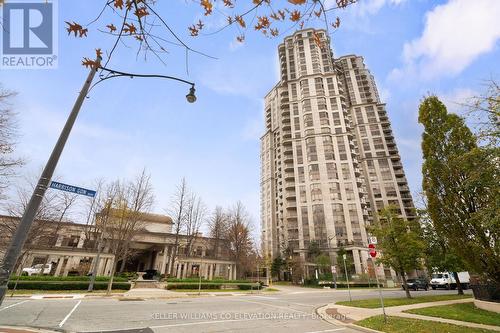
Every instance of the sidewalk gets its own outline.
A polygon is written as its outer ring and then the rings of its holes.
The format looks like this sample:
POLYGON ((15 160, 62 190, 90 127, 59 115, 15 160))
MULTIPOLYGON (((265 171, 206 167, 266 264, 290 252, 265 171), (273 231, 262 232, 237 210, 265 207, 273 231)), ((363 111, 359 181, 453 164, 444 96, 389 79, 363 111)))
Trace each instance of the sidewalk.
MULTIPOLYGON (((350 326, 355 329, 372 332, 377 332, 374 330, 368 329, 358 326, 353 323, 370 317, 383 314, 382 308, 371 309, 345 306, 332 303, 317 309, 318 314, 327 321, 333 324, 338 325, 350 326)), ((400 306, 386 307, 385 311, 388 316, 396 316, 415 319, 447 323, 461 326, 491 330, 500 332, 500 327, 496 326, 473 323, 449 319, 412 314, 402 312, 408 310, 433 306, 437 306, 473 302, 469 297, 464 299, 421 303, 400 306)))
POLYGON ((31 328, 23 327, 0 326, 0 333, 54 333, 55 331, 48 330, 44 329, 31 328))

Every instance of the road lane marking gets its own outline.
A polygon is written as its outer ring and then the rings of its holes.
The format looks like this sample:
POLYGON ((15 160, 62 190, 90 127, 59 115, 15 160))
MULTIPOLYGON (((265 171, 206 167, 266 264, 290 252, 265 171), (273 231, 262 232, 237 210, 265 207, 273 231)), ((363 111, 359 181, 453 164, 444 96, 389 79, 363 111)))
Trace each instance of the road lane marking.
POLYGON ((276 297, 260 296, 250 296, 250 297, 254 298, 258 298, 267 299, 274 300, 278 299, 276 297))
POLYGON ((186 323, 174 324, 165 325, 153 326, 149 326, 149 328, 153 328, 151 329, 158 328, 177 327, 186 326, 198 325, 215 324, 221 323, 236 322, 254 321, 257 320, 268 320, 270 319, 262 318, 253 318, 251 319, 235 319, 221 320, 215 321, 195 322, 186 323))
POLYGON ((273 307, 290 311, 293 311, 311 316, 314 314, 306 312, 305 311, 297 310, 293 308, 280 306, 267 303, 260 302, 254 301, 252 301, 240 299, 237 301, 252 303, 273 307))
POLYGON ((60 323, 58 326, 58 327, 62 327, 65 323, 70 317, 80 304, 81 304, 82 300, 79 300, 72 309, 60 323))
POLYGON ((340 328, 331 329, 327 330, 318 331, 304 332, 307 333, 322 333, 338 331, 344 330, 347 328, 343 327, 342 327, 340 328))
POLYGON ((0 312, 9 308, 22 304, 28 302, 28 300, 24 300, 26 301, 23 301, 16 303, 10 305, 0 309, 0 312))

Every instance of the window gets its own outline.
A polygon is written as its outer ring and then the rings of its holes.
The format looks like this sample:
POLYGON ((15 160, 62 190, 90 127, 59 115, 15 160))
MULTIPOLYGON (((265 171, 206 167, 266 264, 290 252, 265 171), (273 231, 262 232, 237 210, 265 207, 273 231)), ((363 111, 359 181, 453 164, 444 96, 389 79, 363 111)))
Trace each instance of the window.
POLYGON ((349 164, 345 163, 344 163, 341 165, 342 171, 343 180, 350 180, 351 178, 349 164))
POLYGON ((338 177, 335 163, 331 162, 332 163, 326 163, 326 165, 327 175, 328 179, 338 179, 338 177))
POLYGON ((329 189, 330 199, 333 200, 341 200, 342 198, 341 194, 340 187, 339 183, 329 183, 329 189))
POLYGON ((303 153, 302 146, 303 145, 297 144, 296 148, 296 152, 297 162, 299 164, 303 164, 303 153))
POLYGON ((316 161, 318 160, 316 143, 314 137, 310 138, 307 138, 306 141, 306 145, 307 157, 309 162, 316 161))
POLYGON ((311 197, 313 202, 316 201, 321 201, 322 197, 321 185, 319 184, 312 184, 311 187, 311 197))
POLYGON ((333 160, 334 158, 334 150, 333 141, 331 136, 323 136, 322 138, 323 142, 323 146, 325 158, 325 160, 333 160))
POLYGON ((317 98, 317 102, 318 110, 325 110, 327 109, 326 102, 326 98, 320 97, 322 98, 317 98))
POLYGON ((309 173, 310 181, 317 181, 320 179, 319 166, 318 164, 313 164, 309 165, 309 173))
POLYGON ((298 179, 299 183, 304 183, 305 181, 304 167, 298 167, 298 179))
POLYGON ((313 118, 312 114, 305 114, 303 117, 304 122, 304 126, 307 128, 308 127, 313 127, 313 118))
POLYGON ((345 183, 344 185, 346 194, 346 198, 349 200, 353 200, 355 197, 354 192, 354 188, 352 183, 345 183))
POLYGON ((307 203, 307 198, 306 187, 305 185, 301 185, 300 187, 299 185, 299 192, 300 202, 303 203, 307 203))
POLYGON ((324 111, 320 112, 319 113, 320 121, 320 125, 324 126, 325 125, 329 125, 328 113, 324 111))

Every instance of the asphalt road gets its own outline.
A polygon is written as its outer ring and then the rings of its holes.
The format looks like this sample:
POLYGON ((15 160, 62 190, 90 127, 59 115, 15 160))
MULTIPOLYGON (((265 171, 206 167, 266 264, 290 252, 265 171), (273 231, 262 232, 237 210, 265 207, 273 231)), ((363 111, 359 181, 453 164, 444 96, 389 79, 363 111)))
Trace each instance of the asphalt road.
MULTIPOLYGON (((348 299, 348 291, 322 290, 294 287, 278 287, 283 291, 276 293, 193 297, 163 300, 122 300, 114 298, 88 299, 37 299, 7 298, 0 309, 0 325, 25 326, 47 328, 72 332, 99 332, 103 331, 138 332, 242 332, 303 333, 356 332, 352 329, 327 323, 316 315, 315 309, 328 303, 348 299)), ((378 297, 377 290, 352 290, 352 299, 358 299, 378 297)), ((384 297, 403 297, 405 292, 393 290, 384 290, 384 297)), ((418 291, 411 294, 418 295, 456 293, 457 291, 418 291)))

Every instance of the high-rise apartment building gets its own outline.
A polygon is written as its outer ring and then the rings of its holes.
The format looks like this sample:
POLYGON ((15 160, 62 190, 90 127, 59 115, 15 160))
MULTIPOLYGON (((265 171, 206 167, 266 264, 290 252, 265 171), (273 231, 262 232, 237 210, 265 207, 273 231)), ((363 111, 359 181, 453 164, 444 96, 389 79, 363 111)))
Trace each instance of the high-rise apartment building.
MULTIPOLYGON (((343 248, 353 262, 357 274, 366 272, 368 255, 367 250, 368 236, 366 228, 371 222, 377 210, 390 204, 397 206, 402 217, 412 218, 414 214, 413 203, 385 108, 379 97, 373 77, 364 64, 362 57, 353 55, 345 56, 335 59, 331 50, 328 36, 321 30, 308 29, 299 31, 286 38, 278 48, 281 71, 281 79, 265 98, 265 133, 261 139, 261 208, 262 240, 264 253, 275 257, 289 253, 300 255, 306 264, 312 260, 307 255, 312 241, 335 260, 338 249, 343 248)), ((389 270, 385 270, 386 276, 394 274, 389 270)))

